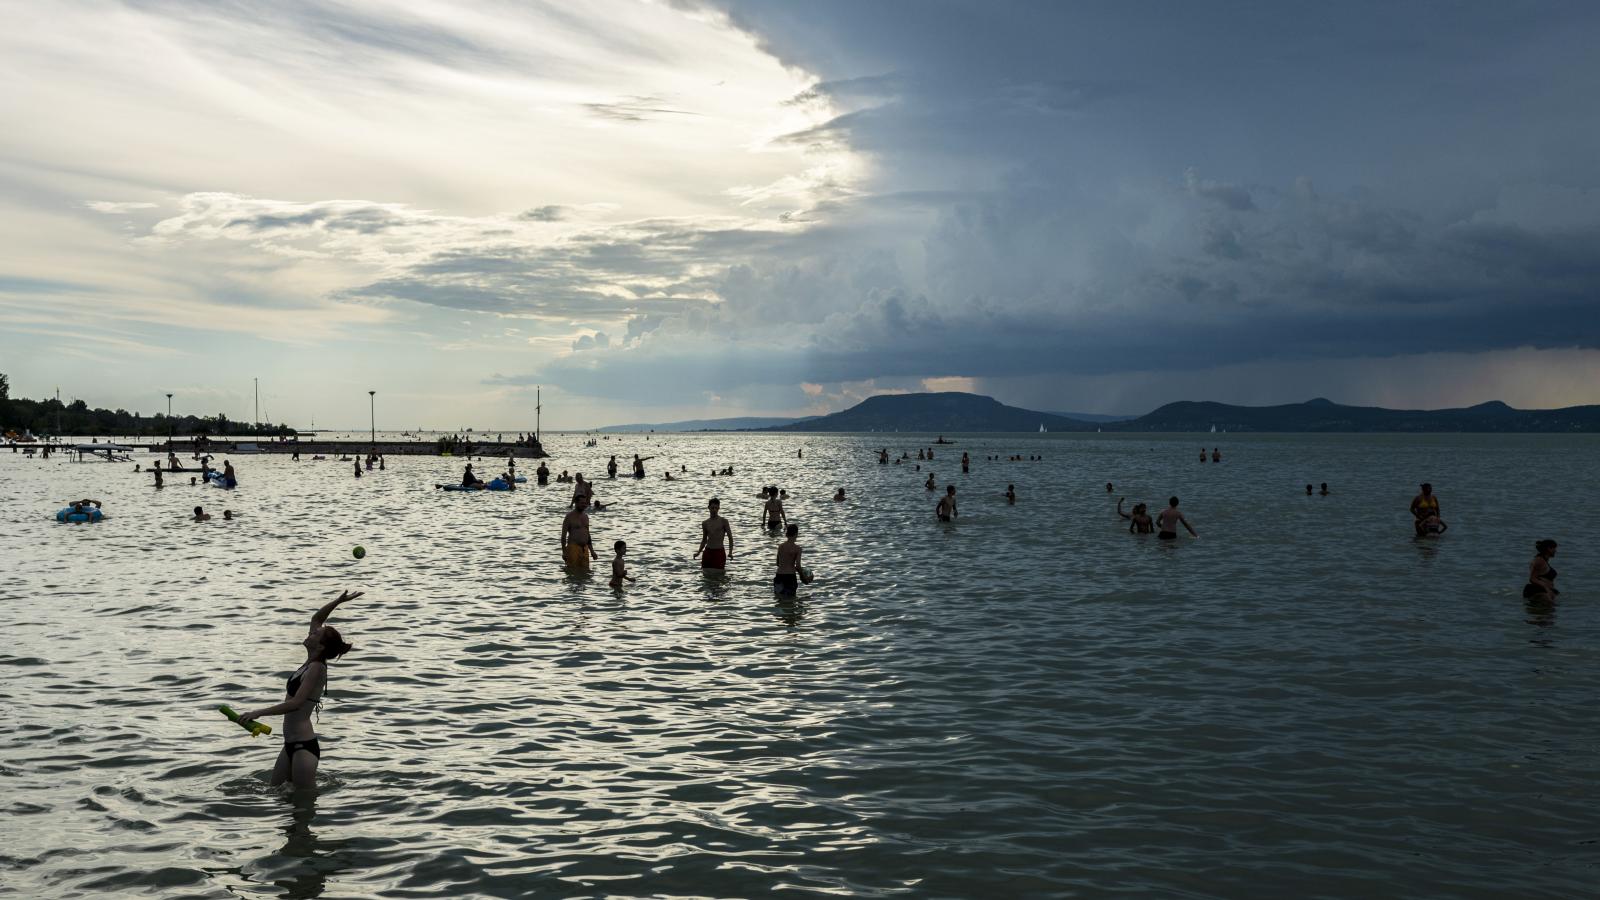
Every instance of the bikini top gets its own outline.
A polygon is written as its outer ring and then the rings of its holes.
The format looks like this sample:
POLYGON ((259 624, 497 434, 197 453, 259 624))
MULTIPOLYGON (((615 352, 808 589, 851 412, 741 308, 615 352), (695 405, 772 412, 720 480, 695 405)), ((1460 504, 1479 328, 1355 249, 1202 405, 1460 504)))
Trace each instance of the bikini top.
POLYGON ((1547 567, 1546 572, 1542 575, 1545 579, 1553 581, 1558 575, 1557 571, 1550 567, 1547 562, 1547 567))
POLYGON ((1416 505, 1419 510, 1437 510, 1439 506, 1437 498, 1433 495, 1428 495, 1419 497, 1416 505))
POLYGON ((310 662, 304 664, 288 679, 286 687, 286 696, 292 698, 299 690, 301 686, 303 676, 310 662))

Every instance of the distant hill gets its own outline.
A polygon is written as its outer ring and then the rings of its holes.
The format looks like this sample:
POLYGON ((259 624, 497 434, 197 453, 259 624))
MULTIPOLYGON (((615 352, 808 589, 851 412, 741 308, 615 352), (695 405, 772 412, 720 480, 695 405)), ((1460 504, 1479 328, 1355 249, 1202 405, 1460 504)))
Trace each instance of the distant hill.
POLYGON ((791 417, 729 417, 731 418, 687 420, 667 423, 614 425, 596 429, 603 433, 624 433, 658 431, 663 432, 720 431, 752 430, 769 428, 773 426, 784 425, 804 420, 791 417))
POLYGON ((1105 426, 1107 431, 1173 432, 1209 432, 1213 426, 1219 431, 1240 432, 1526 432, 1549 433, 1600 432, 1600 406, 1583 406, 1544 410, 1517 410, 1497 400, 1462 409, 1420 410, 1393 410, 1376 407, 1345 406, 1320 398, 1302 403, 1260 407, 1237 406, 1212 402, 1185 401, 1168 404, 1134 420, 1105 426))
POLYGON ((837 432, 917 432, 940 433, 978 432, 1037 432, 1042 424, 1049 431, 1094 432, 1096 425, 1050 413, 1032 411, 1005 405, 989 397, 959 392, 876 395, 848 409, 832 414, 765 428, 770 431, 837 432))

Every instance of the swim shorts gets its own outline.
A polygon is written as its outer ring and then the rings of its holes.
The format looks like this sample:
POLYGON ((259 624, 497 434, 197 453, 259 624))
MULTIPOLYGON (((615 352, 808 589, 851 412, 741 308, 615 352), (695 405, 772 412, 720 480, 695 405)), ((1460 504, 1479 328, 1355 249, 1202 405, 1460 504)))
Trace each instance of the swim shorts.
POLYGON ((574 542, 569 542, 564 549, 563 553, 564 561, 567 565, 580 568, 588 568, 590 564, 589 544, 582 544, 574 542))
POLYGON ((1158 535, 1159 540, 1175 540, 1178 536, 1176 532, 1168 531, 1161 531, 1158 535))
POLYGON ((774 578, 774 582, 775 590, 780 593, 793 595, 797 592, 798 582, 798 576, 794 573, 777 573, 774 578))
POLYGON ((722 569, 726 568, 726 551, 722 548, 707 548, 702 555, 702 568, 713 569, 722 569))

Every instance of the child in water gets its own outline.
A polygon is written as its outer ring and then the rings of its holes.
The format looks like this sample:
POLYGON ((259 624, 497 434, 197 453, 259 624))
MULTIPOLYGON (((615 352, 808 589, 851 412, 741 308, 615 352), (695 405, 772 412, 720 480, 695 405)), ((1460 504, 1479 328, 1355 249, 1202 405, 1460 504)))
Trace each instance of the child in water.
POLYGON ((609 586, 614 590, 621 590, 624 581, 631 582, 636 579, 627 575, 624 559, 626 551, 626 541, 619 540, 614 543, 615 554, 612 564, 612 576, 609 586))

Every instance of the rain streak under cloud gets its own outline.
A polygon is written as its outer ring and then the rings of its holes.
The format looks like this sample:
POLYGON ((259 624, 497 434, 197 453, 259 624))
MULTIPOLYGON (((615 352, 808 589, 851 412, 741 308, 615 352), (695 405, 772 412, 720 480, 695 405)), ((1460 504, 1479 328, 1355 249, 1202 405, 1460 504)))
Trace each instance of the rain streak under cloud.
POLYGON ((10 128, 0 140, 0 350, 17 394, 41 394, 58 383, 100 405, 150 409, 165 389, 234 413, 259 375, 284 420, 360 421, 370 385, 418 425, 519 424, 530 385, 542 385, 568 427, 701 416, 829 411, 874 393, 956 385, 1036 408, 1135 413, 1175 398, 1279 403, 1321 394, 1346 402, 1435 407, 1499 399, 1528 407, 1600 402, 1600 193, 1596 189, 1600 123, 1587 114, 1600 79, 1590 46, 1600 9, 1548 3, 1533 17, 1489 3, 1412 9, 1370 4, 1193 7, 1185 4, 601 3, 565 10, 500 5, 84 3, 46 16, 24 3, 1 4, 0 73, 29 88, 0 97, 10 128))

